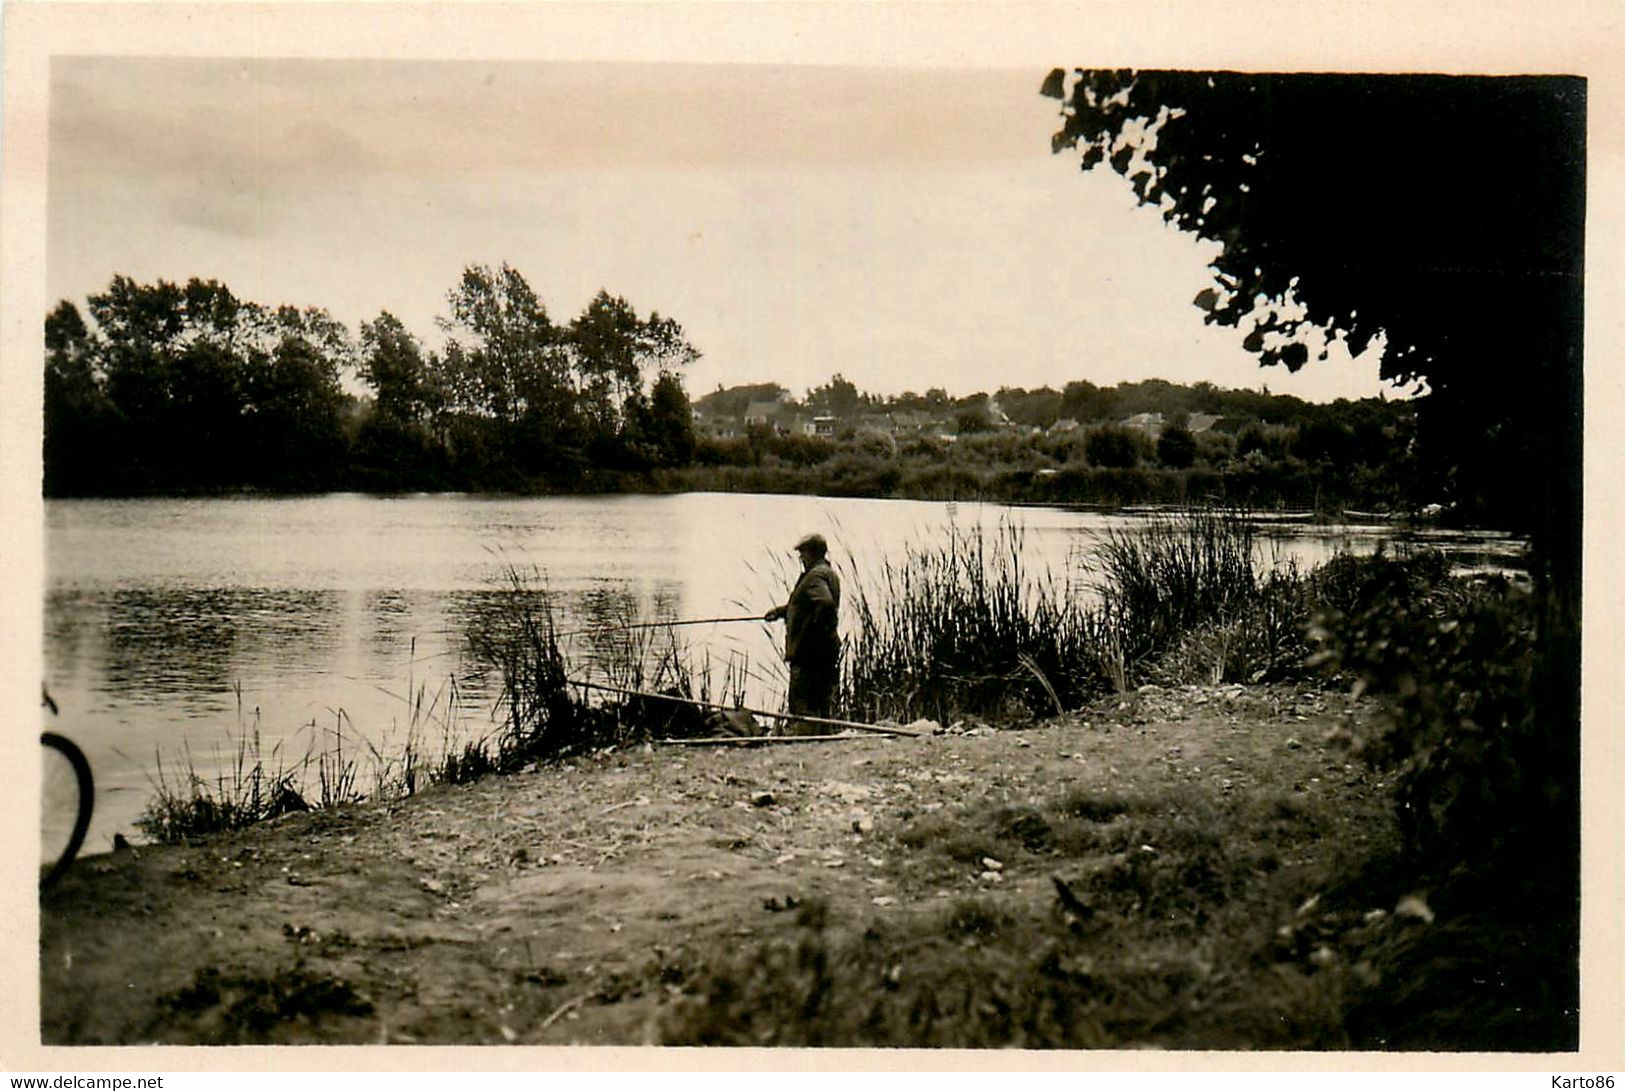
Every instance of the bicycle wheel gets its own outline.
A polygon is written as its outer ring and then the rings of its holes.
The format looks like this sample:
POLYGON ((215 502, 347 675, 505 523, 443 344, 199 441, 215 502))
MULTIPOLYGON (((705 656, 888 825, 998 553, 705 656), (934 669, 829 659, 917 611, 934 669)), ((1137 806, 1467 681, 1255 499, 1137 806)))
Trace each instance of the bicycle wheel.
POLYGON ((41 889, 45 889, 60 879, 83 844, 90 822, 93 808, 93 780, 89 763, 78 746, 64 736, 47 731, 42 733, 43 757, 41 836, 41 889))

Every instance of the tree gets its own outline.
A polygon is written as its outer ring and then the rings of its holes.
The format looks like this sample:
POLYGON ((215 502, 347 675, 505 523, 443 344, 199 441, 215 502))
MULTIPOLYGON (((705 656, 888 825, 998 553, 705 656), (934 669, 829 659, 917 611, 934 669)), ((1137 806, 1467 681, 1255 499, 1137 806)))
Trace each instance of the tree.
POLYGON ((1029 391, 1019 388, 999 388, 994 397, 1010 421, 1019 424, 1036 427, 1047 428, 1059 418, 1062 399, 1059 393, 1046 386, 1029 391))
POLYGON ((1109 419, 1117 416, 1114 396, 1111 391, 1103 390, 1094 383, 1087 381, 1072 381, 1063 387, 1059 416, 1082 422, 1109 419))
POLYGON ((138 459, 145 453, 146 437, 166 430, 170 390, 170 351, 185 325, 181 289, 161 280, 152 285, 141 285, 124 275, 116 275, 105 292, 87 297, 90 312, 103 336, 100 366, 110 400, 139 436, 134 454, 138 459))
POLYGON ((992 429, 985 403, 979 406, 975 405, 962 407, 956 411, 954 419, 956 433, 963 435, 986 432, 992 429))
POLYGON ((1469 519, 1531 534, 1538 632, 1527 706, 1488 722, 1459 721, 1429 762, 1471 770, 1485 746, 1475 735, 1502 733, 1528 716, 1540 724, 1539 745, 1520 754, 1515 783, 1473 787, 1518 793, 1508 815, 1540 850, 1486 863, 1505 879, 1533 880, 1540 932, 1555 937, 1553 971, 1564 1009, 1578 1003, 1577 963, 1579 852, 1579 714, 1585 82, 1571 77, 1376 76, 1054 70, 1041 89, 1064 104, 1053 149, 1080 149, 1083 170, 1107 163, 1167 222, 1218 244, 1213 283, 1194 298, 1213 324, 1249 328, 1241 345, 1264 363, 1296 370, 1336 339, 1357 355, 1381 338, 1381 375, 1400 383, 1425 381, 1428 392, 1416 410, 1419 469, 1469 519))
POLYGON ((634 308, 624 299, 600 290, 582 314, 571 323, 568 333, 580 395, 581 409, 599 441, 613 439, 625 426, 635 424, 634 415, 629 413, 623 424, 622 409, 628 397, 640 393, 640 344, 644 328, 634 308))
MULTIPOLYGON (((567 339, 575 372, 581 409, 600 443, 648 423, 636 415, 652 409, 650 401, 642 399, 645 372, 657 372, 656 386, 663 377, 676 378, 677 370, 699 359, 699 354, 688 341, 680 324, 653 311, 646 321, 626 299, 601 291, 569 327, 567 339)), ((688 412, 687 399, 678 382, 676 392, 682 396, 684 414, 688 412)), ((670 400, 669 382, 664 397, 670 400)))
POLYGON ((451 315, 437 321, 449 335, 445 354, 455 407, 511 424, 532 411, 557 421, 566 418, 574 408, 561 332, 553 324, 539 298, 519 271, 505 264, 498 271, 482 265, 467 266, 458 285, 447 294, 451 315))
POLYGON ((254 349, 247 362, 245 422, 249 455, 247 474, 252 482, 282 489, 317 489, 327 487, 344 447, 341 414, 345 399, 334 363, 317 344, 298 336, 287 336, 269 354, 254 349))
POLYGON ((1449 482, 1465 514, 1537 534, 1544 577, 1577 603, 1580 526, 1580 383, 1585 83, 1575 78, 1306 75, 1145 71, 1055 71, 1041 89, 1064 104, 1054 149, 1080 149, 1085 170, 1106 162, 1175 227, 1222 244, 1212 263, 1215 283, 1195 298, 1213 324, 1250 327, 1242 345, 1263 363, 1296 369, 1336 338, 1356 354, 1382 338, 1381 375, 1402 384, 1424 379, 1430 392, 1419 412, 1419 442, 1438 482, 1449 482))
POLYGON ((116 424, 111 406, 101 388, 95 369, 96 342, 76 306, 64 299, 47 316, 44 327, 46 355, 43 389, 43 458, 46 495, 95 491, 99 483, 105 488, 107 472, 103 445, 111 438, 116 424))
POLYGON ((1186 469, 1194 464, 1196 453, 1196 441, 1194 436, 1187 428, 1171 425, 1164 428, 1157 440, 1157 456, 1159 463, 1165 467, 1176 469, 1186 469))
POLYGON ((373 389, 378 412, 401 423, 416 423, 422 421, 434 401, 434 384, 418 341, 395 316, 383 310, 375 321, 360 326, 361 355, 358 366, 359 378, 373 389))
POLYGON ((861 411, 870 401, 868 396, 860 393, 851 381, 836 373, 826 385, 811 389, 807 394, 806 403, 814 412, 839 417, 851 416, 861 411))
POLYGON ((1132 468, 1138 464, 1139 454, 1135 438, 1122 428, 1109 426, 1092 431, 1085 441, 1085 454, 1091 465, 1104 468, 1132 468))
POLYGON ((650 391, 648 432, 660 465, 681 466, 692 461, 696 444, 691 407, 679 376, 670 371, 662 371, 650 391))
POLYGON ((1308 423, 1300 428, 1291 448, 1294 455, 1308 463, 1323 461, 1336 464, 1346 464, 1352 462, 1354 451, 1353 433, 1348 427, 1336 421, 1316 420, 1308 423))

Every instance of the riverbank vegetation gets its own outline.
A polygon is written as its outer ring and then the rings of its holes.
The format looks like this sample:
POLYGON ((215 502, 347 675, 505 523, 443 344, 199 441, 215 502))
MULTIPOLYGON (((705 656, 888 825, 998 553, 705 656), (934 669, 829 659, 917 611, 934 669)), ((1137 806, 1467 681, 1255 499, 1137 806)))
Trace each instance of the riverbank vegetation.
POLYGON ((73 302, 61 302, 45 320, 44 488, 48 497, 334 491, 495 491, 541 493, 702 490, 1113 505, 1212 502, 1259 507, 1403 513, 1452 499, 1444 464, 1417 459, 1415 401, 1381 399, 1314 405, 1289 396, 1151 381, 1102 388, 1082 379, 1054 388, 868 395, 838 374, 798 399, 774 383, 719 389, 691 402, 681 375, 699 354, 677 322, 603 291, 570 322, 556 322, 517 269, 472 266, 448 295, 435 346, 385 311, 353 332, 321 308, 272 307, 241 299, 219 281, 139 283, 121 275, 88 300, 89 321, 73 302))

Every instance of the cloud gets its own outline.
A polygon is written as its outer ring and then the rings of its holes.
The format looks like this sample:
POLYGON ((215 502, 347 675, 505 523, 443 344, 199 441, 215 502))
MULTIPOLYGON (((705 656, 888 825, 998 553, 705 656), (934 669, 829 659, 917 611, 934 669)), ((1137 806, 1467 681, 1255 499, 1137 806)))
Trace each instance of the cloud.
POLYGON ((208 163, 218 170, 252 170, 270 176, 350 171, 434 174, 488 168, 705 165, 765 166, 975 160, 1027 155, 1047 138, 1050 125, 1035 82, 1002 72, 628 64, 535 64, 480 62, 167 59, 61 58, 53 69, 53 154, 73 166, 174 173, 208 163), (1031 133, 1012 123, 1012 99, 1035 121, 1031 133))

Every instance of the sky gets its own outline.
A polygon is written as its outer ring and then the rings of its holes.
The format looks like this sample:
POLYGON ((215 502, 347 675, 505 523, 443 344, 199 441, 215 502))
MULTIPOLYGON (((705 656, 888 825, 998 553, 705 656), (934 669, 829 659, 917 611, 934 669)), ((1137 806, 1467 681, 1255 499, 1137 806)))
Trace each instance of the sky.
POLYGON ((142 281, 214 278, 259 304, 325 307, 353 329, 387 309, 431 345, 450 290, 468 264, 514 265, 559 321, 569 321, 601 288, 679 321, 702 357, 684 376, 691 395, 741 383, 777 381, 798 395, 838 373, 874 394, 942 387, 952 394, 1088 380, 1100 385, 1153 378, 1269 390, 1317 401, 1398 393, 1377 380, 1378 346, 1354 361, 1339 350, 1295 374, 1262 366, 1239 346, 1245 330, 1205 326, 1192 298, 1208 284, 1212 246, 1169 228, 1111 171, 1080 172, 1075 153, 1050 154, 1058 104, 1037 94, 1044 70, 444 61, 56 57, 51 61, 47 201, 47 298, 82 303, 120 273, 142 281))

